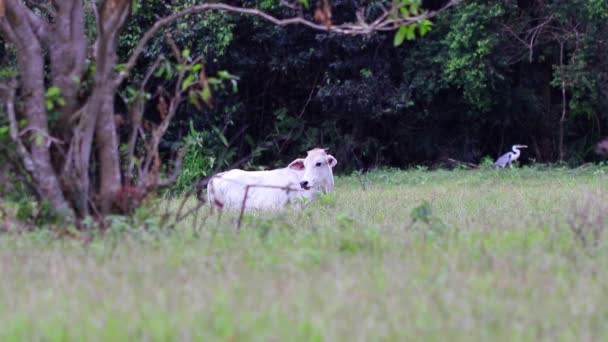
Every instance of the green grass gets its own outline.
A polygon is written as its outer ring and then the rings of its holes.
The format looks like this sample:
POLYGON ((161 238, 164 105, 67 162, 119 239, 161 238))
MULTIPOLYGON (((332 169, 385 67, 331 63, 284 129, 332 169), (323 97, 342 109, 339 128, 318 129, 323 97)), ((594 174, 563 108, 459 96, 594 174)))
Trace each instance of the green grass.
MULTIPOLYGON (((465 171, 378 171, 359 177, 338 177, 335 194, 301 211, 247 214, 238 236, 235 232, 236 213, 210 217, 200 230, 194 230, 194 216, 181 223, 174 232, 129 230, 107 234, 86 246, 73 240, 57 239, 50 232, 0 235, 0 341, 40 340, 45 341, 217 340, 304 341, 337 340, 428 340, 433 341, 608 340, 608 235, 592 239, 592 231, 602 232, 608 220, 606 195, 608 188, 608 175, 601 166, 582 169, 530 169, 465 171), (584 245, 573 235, 574 228, 589 239, 584 245)), ((177 199, 162 203, 175 208, 177 199)))

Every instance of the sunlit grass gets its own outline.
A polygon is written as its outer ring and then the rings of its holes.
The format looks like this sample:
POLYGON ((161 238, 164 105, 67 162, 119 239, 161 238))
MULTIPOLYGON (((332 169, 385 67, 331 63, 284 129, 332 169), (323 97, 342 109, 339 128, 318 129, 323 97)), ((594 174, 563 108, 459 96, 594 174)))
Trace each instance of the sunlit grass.
MULTIPOLYGON (((309 206, 303 211, 246 214, 239 235, 235 233, 237 213, 210 216, 199 231, 192 228, 207 215, 207 208, 180 223, 174 231, 116 231, 87 245, 71 240, 57 240, 48 232, 0 236, 0 340, 257 340, 530 340, 602 340, 608 337, 608 236, 600 236, 598 245, 580 244, 571 231, 572 215, 586 216, 587 211, 605 208, 608 176, 600 166, 584 169, 545 169, 426 171, 378 171, 362 176, 338 177, 335 196, 309 206), (420 208, 417 221, 413 223, 412 210, 420 208)), ((168 206, 174 211, 180 199, 176 198, 162 202, 158 212, 168 206)))

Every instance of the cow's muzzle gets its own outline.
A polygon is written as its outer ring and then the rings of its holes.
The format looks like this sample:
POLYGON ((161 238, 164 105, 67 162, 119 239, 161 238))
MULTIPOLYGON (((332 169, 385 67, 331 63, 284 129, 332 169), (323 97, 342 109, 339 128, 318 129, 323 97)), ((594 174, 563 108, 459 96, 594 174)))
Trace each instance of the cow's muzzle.
POLYGON ((308 190, 312 187, 310 187, 308 181, 304 181, 300 182, 301 189, 302 188, 306 190, 308 190))

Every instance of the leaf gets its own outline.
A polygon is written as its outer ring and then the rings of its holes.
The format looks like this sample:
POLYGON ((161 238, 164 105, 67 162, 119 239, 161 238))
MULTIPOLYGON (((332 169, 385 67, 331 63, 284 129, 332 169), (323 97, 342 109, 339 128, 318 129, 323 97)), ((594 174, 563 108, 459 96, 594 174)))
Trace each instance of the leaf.
POLYGON ((166 79, 168 80, 173 77, 173 69, 171 63, 167 61, 165 64, 165 67, 164 67, 166 79))
POLYGON ((56 99, 56 102, 61 106, 65 106, 66 104, 66 103, 63 97, 60 97, 56 99))
POLYGON ((45 103, 47 112, 48 111, 49 111, 53 110, 54 106, 53 102, 50 100, 46 100, 45 103))
POLYGON ((413 40, 416 38, 415 33, 416 26, 417 25, 413 24, 409 26, 406 26, 406 38, 409 40, 413 40))
POLYGON ((425 36, 432 28, 433 23, 430 20, 426 19, 422 21, 418 28, 420 33, 420 36, 425 36))
POLYGON ((314 15, 315 20, 326 26, 328 30, 332 25, 332 18, 331 5, 329 0, 319 0, 314 15))
POLYGON ((196 76, 194 75, 196 74, 191 74, 183 81, 182 86, 182 90, 184 90, 188 88, 194 81, 196 76))
POLYGON ((417 2, 412 2, 410 6, 410 10, 409 10, 411 14, 415 16, 419 14, 419 3, 417 2))
POLYGON ((49 98, 53 98, 61 95, 61 89, 55 86, 54 86, 47 88, 46 97, 49 98))
POLYGON ((213 126, 212 127, 213 131, 218 135, 218 137, 224 145, 226 147, 230 146, 229 145, 229 143, 224 135, 217 127, 213 126))
POLYGON ((199 101, 198 97, 195 91, 190 90, 188 95, 189 101, 192 105, 194 105, 198 110, 202 110, 201 105, 199 101))
POLYGON ((221 70, 219 71, 218 72, 218 76, 221 78, 227 79, 231 78, 232 74, 231 76, 227 71, 221 70))
POLYGON ((219 78, 211 77, 210 77, 206 80, 208 80, 208 83, 214 85, 214 86, 217 85, 221 84, 221 80, 217 79, 219 78))
POLYGON ((137 0, 132 0, 132 14, 136 14, 138 12, 139 8, 139 1, 137 0))
POLYGON ((299 0, 299 2, 303 5, 304 5, 305 8, 309 8, 310 7, 309 2, 308 0, 299 0))
POLYGON ((192 71, 196 72, 201 70, 203 66, 202 65, 201 63, 198 63, 194 65, 193 64, 192 71))
POLYGON ((185 58, 189 58, 190 56, 190 50, 188 49, 184 49, 182 52, 182 57, 185 58))
POLYGON ((155 77, 162 77, 162 76, 164 72, 164 66, 160 66, 156 71, 154 74, 155 77))
POLYGON ((394 46, 400 46, 403 42, 407 33, 407 27, 405 26, 401 26, 396 33, 394 37, 394 41, 393 42, 394 46))
POLYGON ((421 37, 424 37, 428 32, 429 30, 430 32, 430 28, 429 28, 425 26, 419 26, 419 32, 421 37))
POLYGON ((8 133, 9 131, 9 126, 0 126, 0 135, 3 135, 8 133))
POLYGON ((35 138, 35 144, 38 146, 42 146, 44 142, 44 138, 42 134, 37 134, 35 138))
POLYGON ((238 91, 238 82, 235 80, 231 80, 232 88, 233 93, 237 93, 238 91))
POLYGON ((207 105, 211 106, 211 90, 209 86, 205 86, 201 92, 201 96, 204 102, 208 104, 207 105))

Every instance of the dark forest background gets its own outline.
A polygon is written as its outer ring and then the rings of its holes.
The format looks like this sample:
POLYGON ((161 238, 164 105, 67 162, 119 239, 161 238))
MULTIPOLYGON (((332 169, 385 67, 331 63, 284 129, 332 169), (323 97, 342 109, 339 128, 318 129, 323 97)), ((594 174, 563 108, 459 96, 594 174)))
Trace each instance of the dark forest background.
MULTIPOLYGON (((280 167, 314 146, 328 147, 337 158, 342 172, 381 166, 439 165, 449 158, 478 163, 485 156, 496 157, 516 143, 530 145, 522 160, 549 163, 563 161, 572 164, 599 160, 593 149, 608 129, 608 2, 604 0, 572 0, 552 1, 530 0, 475 1, 469 0, 447 11, 435 20, 432 31, 422 37, 393 47, 394 32, 364 37, 340 37, 302 27, 276 27, 253 17, 216 12, 185 18, 168 32, 179 46, 190 50, 193 55, 203 55, 207 74, 216 74, 223 70, 240 77, 236 89, 229 87, 214 92, 212 106, 189 103, 182 105, 162 146, 167 154, 187 138, 194 142, 185 162, 185 171, 201 176, 216 167, 221 154, 226 165, 253 153, 249 166, 280 167)), ((126 59, 141 35, 156 19, 192 4, 191 0, 142 2, 120 39, 120 60, 126 59)), ((374 1, 333 0, 333 17, 338 22, 354 17, 357 10, 366 7, 367 15, 373 17, 374 1)), ((161 35, 147 49, 137 68, 134 80, 140 79, 159 53, 167 53, 166 35, 161 35)), ((258 7, 278 16, 292 16, 294 11, 273 0, 233 1, 240 6, 258 7)), ((116 101, 117 114, 125 111, 128 91, 128 84, 116 101)), ((148 120, 158 120, 157 104, 151 100, 145 113, 148 120)), ((443 1, 422 1, 427 9, 439 8, 443 1)), ((0 45, 3 55, 11 54, 0 45)))

